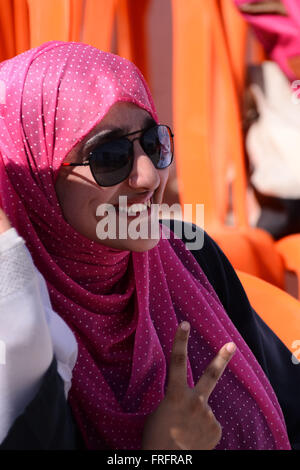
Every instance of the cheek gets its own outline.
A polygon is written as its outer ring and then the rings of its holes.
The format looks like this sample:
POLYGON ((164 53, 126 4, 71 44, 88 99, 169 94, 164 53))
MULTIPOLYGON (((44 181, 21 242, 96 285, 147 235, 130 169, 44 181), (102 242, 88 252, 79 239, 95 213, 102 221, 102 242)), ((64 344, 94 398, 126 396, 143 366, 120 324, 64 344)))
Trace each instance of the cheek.
POLYGON ((83 182, 79 182, 72 176, 64 178, 58 178, 55 186, 57 195, 63 215, 66 221, 75 228, 78 229, 78 223, 80 226, 80 221, 86 219, 90 212, 89 207, 95 197, 95 190, 83 182))
POLYGON ((169 168, 167 168, 163 170, 159 170, 160 182, 160 190, 163 195, 168 179, 169 175, 169 168))

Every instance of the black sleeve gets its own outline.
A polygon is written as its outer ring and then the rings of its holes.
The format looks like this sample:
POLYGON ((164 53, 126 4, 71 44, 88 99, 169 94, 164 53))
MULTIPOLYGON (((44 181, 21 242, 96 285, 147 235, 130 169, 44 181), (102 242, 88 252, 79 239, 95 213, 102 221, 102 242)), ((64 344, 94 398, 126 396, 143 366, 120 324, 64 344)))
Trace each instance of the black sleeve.
POLYGON ((0 450, 72 450, 82 446, 78 432, 72 417, 71 411, 65 397, 63 381, 57 371, 57 363, 54 356, 51 364, 42 379, 41 385, 36 395, 23 412, 15 421, 5 439, 0 446, 0 450))
MULTIPOLYGON (((291 359, 291 353, 275 334, 263 321, 251 306, 244 290, 230 262, 221 250, 208 234, 204 232, 204 245, 200 250, 191 252, 197 260, 217 294, 228 315, 255 356, 269 380, 276 394, 284 415, 291 445, 295 449, 300 449, 300 364, 294 365, 291 359)), ((175 232, 179 222, 175 222, 170 228, 175 232)), ((202 230, 194 225, 192 230, 202 230)), ((183 241, 187 242, 182 236, 183 241)))

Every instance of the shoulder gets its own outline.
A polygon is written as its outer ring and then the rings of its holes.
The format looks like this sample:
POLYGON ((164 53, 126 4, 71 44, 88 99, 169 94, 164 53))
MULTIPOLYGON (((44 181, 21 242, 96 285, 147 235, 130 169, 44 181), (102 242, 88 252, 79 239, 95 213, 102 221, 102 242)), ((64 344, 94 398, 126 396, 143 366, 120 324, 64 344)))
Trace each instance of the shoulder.
POLYGON ((192 223, 180 220, 174 219, 164 219, 159 222, 167 227, 179 237, 180 237, 185 244, 188 250, 191 251, 197 260, 201 260, 206 265, 206 260, 212 257, 218 258, 219 252, 219 248, 212 238, 200 227, 192 223))
POLYGON ((190 230, 194 230, 196 235, 203 237, 203 244, 201 248, 197 250, 190 250, 202 270, 216 293, 228 316, 239 332, 257 357, 261 356, 260 343, 257 336, 258 323, 261 322, 251 306, 244 289, 232 265, 226 256, 217 244, 202 228, 190 223, 177 220, 173 220, 169 225, 171 230, 179 236, 188 248, 186 234, 190 230))
POLYGON ((192 223, 179 220, 162 220, 161 223, 168 226, 185 244, 187 249, 191 252, 219 297, 220 300, 225 308, 230 310, 230 304, 232 301, 232 294, 235 290, 237 295, 243 295, 247 299, 242 286, 229 260, 214 240, 210 237, 208 233, 200 227, 192 223))

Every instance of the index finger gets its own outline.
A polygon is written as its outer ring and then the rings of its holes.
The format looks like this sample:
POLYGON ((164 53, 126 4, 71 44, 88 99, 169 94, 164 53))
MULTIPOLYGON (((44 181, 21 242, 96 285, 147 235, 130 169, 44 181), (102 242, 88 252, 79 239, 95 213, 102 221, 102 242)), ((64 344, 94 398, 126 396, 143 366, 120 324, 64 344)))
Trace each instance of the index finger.
POLYGON ((176 332, 175 338, 173 344, 171 355, 169 370, 169 375, 167 391, 169 393, 180 393, 187 385, 187 347, 190 328, 189 323, 184 321, 179 326, 176 332))
POLYGON ((233 356, 236 350, 236 345, 231 342, 226 344, 220 349, 218 353, 215 357, 207 367, 195 387, 195 391, 205 398, 203 399, 207 401, 210 395, 214 389, 218 381, 222 375, 226 367, 233 356))

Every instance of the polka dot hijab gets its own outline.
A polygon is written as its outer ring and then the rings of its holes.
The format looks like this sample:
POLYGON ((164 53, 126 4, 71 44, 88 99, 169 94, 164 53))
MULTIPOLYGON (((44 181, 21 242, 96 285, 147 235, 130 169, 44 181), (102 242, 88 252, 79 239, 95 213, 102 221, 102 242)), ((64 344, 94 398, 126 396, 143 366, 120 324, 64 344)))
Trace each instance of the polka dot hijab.
POLYGON ((0 64, 0 191, 2 204, 13 224, 24 238, 38 268, 46 279, 53 307, 69 325, 78 340, 79 356, 74 369, 69 401, 87 447, 91 449, 139 449, 145 419, 158 405, 164 396, 172 342, 179 322, 186 319, 192 325, 189 343, 188 384, 193 386, 222 345, 231 340, 237 344, 238 349, 211 396, 209 403, 224 430, 219 449, 290 449, 282 413, 273 390, 253 355, 229 319, 216 294, 192 255, 180 239, 163 237, 155 248, 143 253, 117 251, 87 239, 78 233, 64 220, 56 197, 54 182, 61 163, 69 152, 103 117, 116 101, 129 101, 145 109, 157 120, 155 109, 147 85, 137 68, 127 60, 80 43, 49 42, 0 64))

